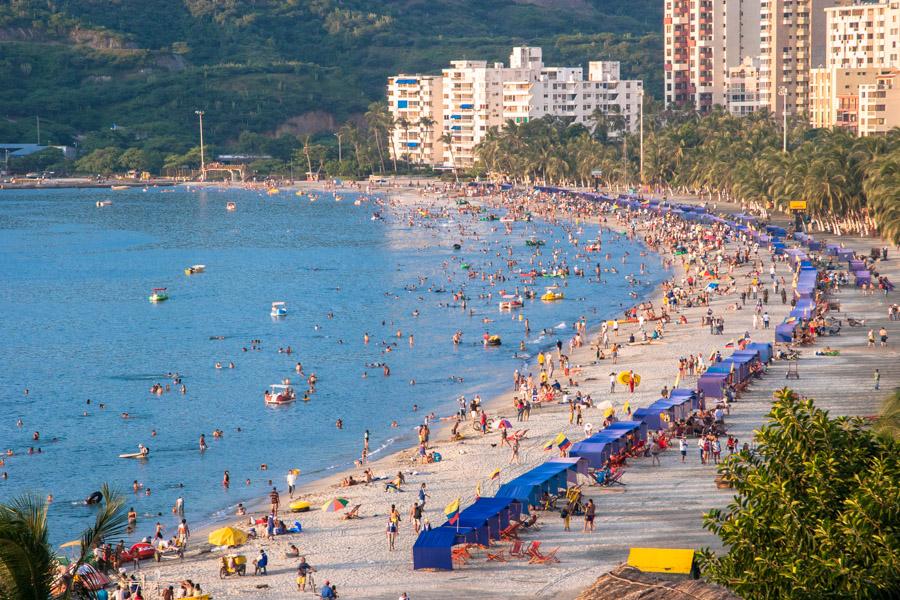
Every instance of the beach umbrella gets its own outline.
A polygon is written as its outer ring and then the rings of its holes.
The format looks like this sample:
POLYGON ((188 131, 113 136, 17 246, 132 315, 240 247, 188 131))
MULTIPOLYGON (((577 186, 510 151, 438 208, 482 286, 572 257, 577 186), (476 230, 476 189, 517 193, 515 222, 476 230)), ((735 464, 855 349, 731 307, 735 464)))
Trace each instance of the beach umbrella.
POLYGON ((103 588, 110 584, 110 579, 105 575, 89 564, 83 564, 78 567, 76 577, 87 590, 95 591, 103 588))
POLYGON ((512 428, 512 425, 510 421, 506 419, 501 419, 496 422, 495 421, 494 427, 495 429, 504 428, 512 428))
POLYGON ((335 512, 343 509, 349 504, 349 500, 345 498, 339 497, 340 498, 335 498, 329 501, 322 506, 322 510, 326 512, 335 512))
POLYGON ((209 533, 208 542, 216 546, 237 546, 246 542, 249 536, 243 531, 230 527, 225 527, 209 533))

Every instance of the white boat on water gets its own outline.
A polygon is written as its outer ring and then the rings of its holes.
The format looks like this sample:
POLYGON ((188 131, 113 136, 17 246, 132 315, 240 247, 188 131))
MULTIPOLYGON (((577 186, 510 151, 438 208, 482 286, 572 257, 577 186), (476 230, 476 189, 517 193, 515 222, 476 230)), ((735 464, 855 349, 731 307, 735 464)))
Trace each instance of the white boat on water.
POLYGON ((97 207, 104 207, 113 205, 112 201, 108 200, 104 200, 102 201, 97 201, 96 204, 97 207))
POLYGON ((296 400, 296 393, 290 385, 284 384, 273 384, 269 386, 271 391, 266 391, 264 395, 264 402, 268 405, 279 405, 288 404, 296 400))
POLYGON ((287 303, 279 301, 277 302, 272 302, 270 315, 274 318, 286 317, 287 313, 286 304, 287 303))
POLYGON ((205 265, 201 265, 193 265, 184 269, 185 275, 190 275, 205 272, 205 265))

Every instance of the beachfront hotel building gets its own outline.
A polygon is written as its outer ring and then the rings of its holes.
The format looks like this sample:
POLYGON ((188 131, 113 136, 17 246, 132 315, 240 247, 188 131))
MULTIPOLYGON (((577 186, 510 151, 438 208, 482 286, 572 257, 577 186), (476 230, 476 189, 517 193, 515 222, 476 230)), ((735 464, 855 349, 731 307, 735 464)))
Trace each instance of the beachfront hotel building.
POLYGON ((897 75, 900 71, 900 0, 889 0, 878 2, 855 3, 825 9, 826 23, 826 48, 824 62, 810 70, 809 122, 815 127, 845 127, 861 135, 873 135, 885 132, 894 126, 900 125, 900 108, 897 104, 897 75))
POLYGON ((760 0, 760 63, 759 88, 761 101, 774 114, 802 115, 807 114, 810 102, 810 69, 824 61, 826 53, 826 8, 846 3, 841 0, 760 0))
POLYGON ((716 105, 724 106, 728 103, 730 69, 741 67, 745 57, 756 57, 759 52, 759 27, 760 1, 753 0, 666 0, 664 8, 664 81, 665 103, 667 108, 680 108, 689 107, 700 112, 706 112, 716 105))
POLYGON ((471 167, 475 161, 475 147, 492 127, 501 127, 508 122, 520 124, 548 115, 566 118, 576 123, 590 124, 596 110, 604 114, 621 116, 628 131, 637 130, 643 84, 638 80, 621 80, 620 63, 612 61, 590 61, 586 80, 583 67, 553 67, 544 65, 541 47, 517 47, 512 50, 508 65, 476 60, 453 61, 438 75, 398 75, 388 79, 388 105, 395 122, 390 146, 393 157, 407 157, 411 162, 447 167, 471 167), (430 127, 421 126, 423 112, 435 123, 430 127), (412 126, 411 122, 418 119, 419 126, 412 126))

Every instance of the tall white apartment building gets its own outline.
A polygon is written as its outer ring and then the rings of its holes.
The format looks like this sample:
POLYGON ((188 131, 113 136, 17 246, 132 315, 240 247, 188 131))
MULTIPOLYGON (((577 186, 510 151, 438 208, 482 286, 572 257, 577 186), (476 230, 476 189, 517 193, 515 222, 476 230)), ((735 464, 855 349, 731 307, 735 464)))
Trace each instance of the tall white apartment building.
POLYGON ((811 69, 809 109, 810 123, 816 127, 846 127, 866 136, 881 133, 891 128, 885 124, 900 122, 900 116, 893 113, 899 109, 891 99, 897 94, 896 77, 900 64, 900 0, 885 0, 838 6, 824 9, 826 20, 826 39, 824 60, 817 68, 811 69))
POLYGON ((388 101, 395 123, 395 127, 390 144, 391 155, 397 157, 406 157, 412 162, 418 164, 433 164, 442 158, 442 147, 440 143, 443 100, 442 87, 443 82, 441 77, 424 75, 409 76, 401 75, 388 79, 388 101))
POLYGON ((826 53, 824 67, 847 68, 862 68, 874 66, 885 67, 900 66, 900 0, 860 3, 847 6, 838 6, 825 9, 827 33, 826 38, 826 53))
POLYGON ((745 57, 756 57, 759 52, 759 28, 760 0, 665 0, 664 31, 665 53, 664 61, 665 97, 666 106, 670 108, 689 107, 701 112, 706 112, 716 105, 727 105, 729 70, 740 66, 745 57))
POLYGON ((789 114, 799 115, 807 113, 809 105, 810 69, 824 61, 826 38, 826 18, 825 9, 843 3, 843 0, 760 0, 760 62, 759 89, 762 102, 776 115, 781 115, 784 110, 789 114))
POLYGON ((519 124, 548 115, 569 118, 572 122, 589 123, 595 111, 623 116, 625 127, 632 131, 636 129, 643 90, 642 81, 621 80, 619 62, 590 62, 587 80, 581 67, 548 67, 543 64, 541 48, 532 47, 515 47, 510 57, 509 65, 468 60, 454 61, 439 76, 399 75, 388 80, 388 101, 395 123, 391 148, 398 158, 412 144, 424 144, 424 136, 432 145, 432 152, 419 154, 405 153, 411 157, 420 157, 428 164, 457 167, 471 167, 475 161, 474 149, 492 127, 500 127, 509 121, 519 124), (407 95, 405 108, 401 106, 401 91, 411 95, 418 90, 430 96, 417 101, 415 106, 427 106, 437 124, 434 130, 410 129, 406 131, 397 127, 395 122, 407 115, 412 97, 407 95), (435 92, 437 84, 403 87, 405 81, 423 81, 429 78, 440 82, 439 115, 435 92))
POLYGON ((729 68, 726 80, 726 100, 728 111, 734 116, 745 116, 758 110, 763 107, 759 92, 759 58, 747 56, 739 66, 729 68))

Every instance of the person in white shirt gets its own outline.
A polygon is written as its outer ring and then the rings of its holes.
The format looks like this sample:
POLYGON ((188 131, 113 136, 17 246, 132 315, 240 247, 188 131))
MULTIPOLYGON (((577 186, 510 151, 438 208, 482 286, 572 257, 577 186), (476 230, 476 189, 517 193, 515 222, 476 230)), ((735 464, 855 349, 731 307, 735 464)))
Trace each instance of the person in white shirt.
POLYGON ((297 476, 295 470, 291 469, 293 470, 289 470, 286 476, 286 480, 288 487, 289 497, 293 497, 295 486, 297 476))

